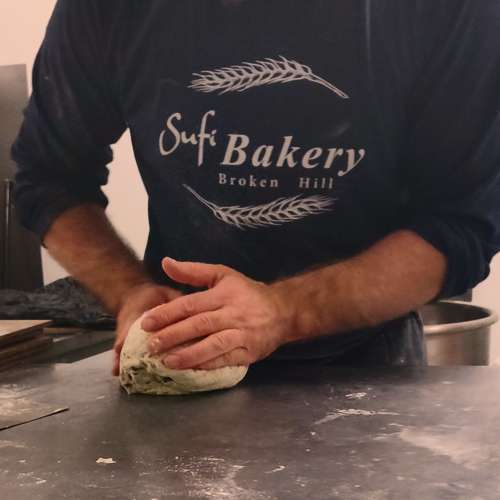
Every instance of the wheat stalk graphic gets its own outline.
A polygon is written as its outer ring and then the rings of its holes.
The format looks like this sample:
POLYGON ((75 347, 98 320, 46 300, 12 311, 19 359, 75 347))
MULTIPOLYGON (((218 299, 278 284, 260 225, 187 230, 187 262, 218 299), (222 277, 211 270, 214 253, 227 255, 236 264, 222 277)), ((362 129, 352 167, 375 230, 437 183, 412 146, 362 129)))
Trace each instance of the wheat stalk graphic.
POLYGON ((203 204, 209 208, 218 219, 230 225, 236 226, 240 229, 249 228, 255 228, 280 225, 284 223, 291 222, 301 219, 307 216, 323 213, 331 210, 334 200, 326 196, 315 195, 303 198, 299 195, 287 198, 279 198, 269 203, 260 205, 243 207, 239 206, 219 206, 207 200, 200 195, 193 189, 187 185, 183 184, 186 189, 203 204))
POLYGON ((189 88, 202 92, 209 93, 218 91, 219 95, 229 92, 242 92, 254 87, 278 83, 282 84, 302 80, 307 80, 321 85, 336 93, 340 98, 349 99, 348 95, 327 81, 314 74, 310 67, 293 60, 280 56, 279 60, 269 58, 251 63, 245 62, 241 64, 214 70, 207 70, 193 74, 197 79, 193 79, 189 88))

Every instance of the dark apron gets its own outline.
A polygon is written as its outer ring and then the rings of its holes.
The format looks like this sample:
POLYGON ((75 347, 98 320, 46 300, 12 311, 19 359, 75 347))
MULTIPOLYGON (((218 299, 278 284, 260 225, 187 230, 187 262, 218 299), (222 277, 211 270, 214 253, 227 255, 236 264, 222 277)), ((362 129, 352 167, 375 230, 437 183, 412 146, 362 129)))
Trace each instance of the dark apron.
POLYGON ((309 360, 326 364, 368 366, 378 365, 391 366, 423 366, 427 365, 427 359, 422 321, 418 313, 413 312, 407 315, 374 328, 321 338, 306 342, 298 342, 283 346, 270 356, 269 360, 292 361, 309 360))

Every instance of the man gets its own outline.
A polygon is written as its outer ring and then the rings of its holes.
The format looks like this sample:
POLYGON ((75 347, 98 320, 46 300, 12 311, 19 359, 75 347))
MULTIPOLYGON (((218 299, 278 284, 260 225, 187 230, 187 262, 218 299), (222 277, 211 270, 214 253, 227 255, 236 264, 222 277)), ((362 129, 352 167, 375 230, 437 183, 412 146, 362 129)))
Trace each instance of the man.
POLYGON ((500 7, 496 1, 291 0, 77 1, 58 0, 34 68, 33 93, 13 155, 19 166, 15 194, 23 224, 39 234, 48 251, 118 316, 115 373, 120 349, 131 323, 147 311, 141 325, 153 334, 150 348, 171 368, 210 368, 250 363, 268 357, 324 359, 334 363, 425 364, 421 323, 413 310, 433 299, 462 293, 488 276, 490 260, 500 247, 500 7), (107 201, 100 188, 107 180, 110 147, 129 127, 136 158, 149 198, 150 232, 143 266, 115 233, 104 213, 107 201))

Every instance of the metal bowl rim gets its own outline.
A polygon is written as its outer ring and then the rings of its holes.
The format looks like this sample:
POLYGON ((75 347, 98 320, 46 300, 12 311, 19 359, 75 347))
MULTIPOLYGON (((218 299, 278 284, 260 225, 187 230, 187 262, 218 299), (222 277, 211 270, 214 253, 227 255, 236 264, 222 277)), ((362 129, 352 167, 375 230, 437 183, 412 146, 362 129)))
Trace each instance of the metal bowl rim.
POLYGON ((477 330, 483 328, 489 327, 498 321, 498 317, 497 313, 490 309, 467 302, 454 300, 442 300, 435 303, 435 304, 444 303, 464 306, 468 308, 472 308, 483 311, 487 315, 486 317, 474 320, 450 323, 443 323, 435 325, 424 325, 424 331, 425 335, 438 335, 458 333, 462 333, 468 331, 477 330))

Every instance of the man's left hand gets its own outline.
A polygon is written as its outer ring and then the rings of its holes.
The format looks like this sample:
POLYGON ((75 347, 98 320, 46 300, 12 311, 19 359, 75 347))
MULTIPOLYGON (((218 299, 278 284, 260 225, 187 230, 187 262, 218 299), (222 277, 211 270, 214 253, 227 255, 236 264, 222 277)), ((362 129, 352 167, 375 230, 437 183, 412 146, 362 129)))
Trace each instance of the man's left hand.
POLYGON ((192 286, 209 288, 204 291, 181 296, 166 304, 159 305, 144 315, 141 328, 153 334, 149 345, 151 354, 163 355, 163 361, 167 367, 174 369, 213 369, 226 366, 247 365, 264 358, 286 342, 285 338, 291 323, 291 311, 279 292, 270 285, 255 281, 226 266, 191 262, 179 262, 166 257, 162 263, 165 272, 174 281, 192 286))

